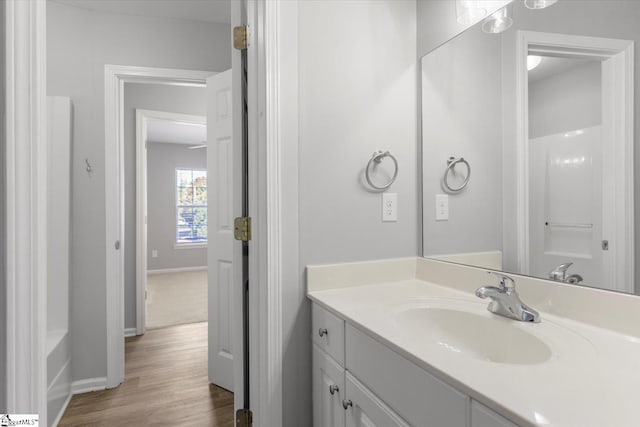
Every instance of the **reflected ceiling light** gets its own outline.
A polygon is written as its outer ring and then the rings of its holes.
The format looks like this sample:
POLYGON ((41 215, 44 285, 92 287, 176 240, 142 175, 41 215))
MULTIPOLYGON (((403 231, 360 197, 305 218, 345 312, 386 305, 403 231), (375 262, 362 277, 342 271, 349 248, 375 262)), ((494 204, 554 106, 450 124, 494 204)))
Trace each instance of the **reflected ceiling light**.
POLYGON ((527 58, 527 70, 530 71, 539 66, 542 60, 542 56, 532 55, 528 55, 527 58))
POLYGON ((504 7, 491 15, 485 19, 482 25, 482 30, 486 33, 495 34, 503 32, 512 26, 513 20, 511 17, 510 9, 508 7, 504 7))
POLYGON ((532 9, 543 9, 551 6, 557 2, 559 0, 525 0, 524 3, 527 8, 532 9))
POLYGON ((478 0, 456 0, 457 23, 464 25, 470 25, 475 23, 487 16, 486 1, 478 0))

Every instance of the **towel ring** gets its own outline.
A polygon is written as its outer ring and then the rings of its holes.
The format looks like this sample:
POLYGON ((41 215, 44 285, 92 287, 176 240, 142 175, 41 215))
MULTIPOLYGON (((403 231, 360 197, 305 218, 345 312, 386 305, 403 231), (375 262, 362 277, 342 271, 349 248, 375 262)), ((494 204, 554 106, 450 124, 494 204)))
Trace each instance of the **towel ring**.
POLYGON ((385 190, 391 186, 397 178, 398 170, 398 163, 396 158, 388 151, 377 151, 374 152, 365 169, 365 177, 367 181, 370 186, 377 190, 385 190), (389 157, 394 162, 395 168, 393 175, 387 184, 380 186, 373 183, 370 176, 370 170, 373 163, 380 164, 385 157, 389 157))
POLYGON ((470 165, 463 157, 457 158, 451 156, 447 161, 448 166, 447 167, 444 174, 443 183, 447 190, 451 192, 458 192, 465 188, 469 181, 471 173, 471 169, 470 165), (460 186, 456 187, 451 187, 448 182, 449 171, 452 171, 456 164, 461 163, 466 164, 467 171, 467 175, 464 181, 460 186))

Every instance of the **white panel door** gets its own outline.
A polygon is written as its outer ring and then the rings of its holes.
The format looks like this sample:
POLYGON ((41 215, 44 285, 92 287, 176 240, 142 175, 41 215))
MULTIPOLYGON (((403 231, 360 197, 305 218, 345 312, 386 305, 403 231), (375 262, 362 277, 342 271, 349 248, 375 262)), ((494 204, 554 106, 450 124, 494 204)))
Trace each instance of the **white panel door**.
POLYGON ((232 298, 234 285, 240 285, 241 278, 234 277, 233 270, 234 255, 233 222, 233 167, 232 122, 232 78, 231 69, 207 79, 207 157, 208 181, 208 337, 209 381, 228 390, 233 391, 233 337, 232 333, 233 307, 232 298))
POLYGON ((345 411, 342 405, 342 400, 345 396, 344 376, 345 372, 343 368, 325 352, 321 350, 315 343, 313 346, 313 427, 345 427, 345 411))
POLYGON ((345 403, 347 407, 346 422, 346 427, 409 427, 409 424, 405 422, 348 372, 345 374, 346 396, 345 403))

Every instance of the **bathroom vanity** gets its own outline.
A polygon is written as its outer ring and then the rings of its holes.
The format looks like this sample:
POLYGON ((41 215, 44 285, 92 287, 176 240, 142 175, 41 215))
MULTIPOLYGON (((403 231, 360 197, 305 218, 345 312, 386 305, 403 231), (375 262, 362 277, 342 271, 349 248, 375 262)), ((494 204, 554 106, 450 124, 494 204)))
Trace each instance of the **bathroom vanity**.
POLYGON ((515 277, 516 285, 524 301, 540 311, 541 323, 522 322, 495 315, 487 310, 487 301, 477 298, 473 292, 476 288, 496 282, 482 269, 421 258, 405 259, 307 267, 308 295, 313 302, 312 321, 314 426, 419 426, 423 427, 590 426, 634 426, 640 419, 640 409, 633 395, 640 385, 637 363, 640 356, 640 328, 630 326, 627 313, 640 313, 640 303, 632 296, 554 283, 528 277, 515 277), (615 314, 626 310, 626 322, 615 314))

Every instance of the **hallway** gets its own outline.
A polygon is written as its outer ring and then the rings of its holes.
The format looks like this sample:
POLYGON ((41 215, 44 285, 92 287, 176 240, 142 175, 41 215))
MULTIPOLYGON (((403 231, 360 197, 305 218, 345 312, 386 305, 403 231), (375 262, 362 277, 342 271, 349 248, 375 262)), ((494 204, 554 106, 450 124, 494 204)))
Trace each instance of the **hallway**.
POLYGON ((202 322, 148 331, 144 336, 126 338, 125 347, 125 382, 115 389, 77 395, 73 397, 60 423, 59 427, 82 426, 161 426, 204 426, 233 427, 233 393, 208 383, 207 370, 207 322, 202 322))

